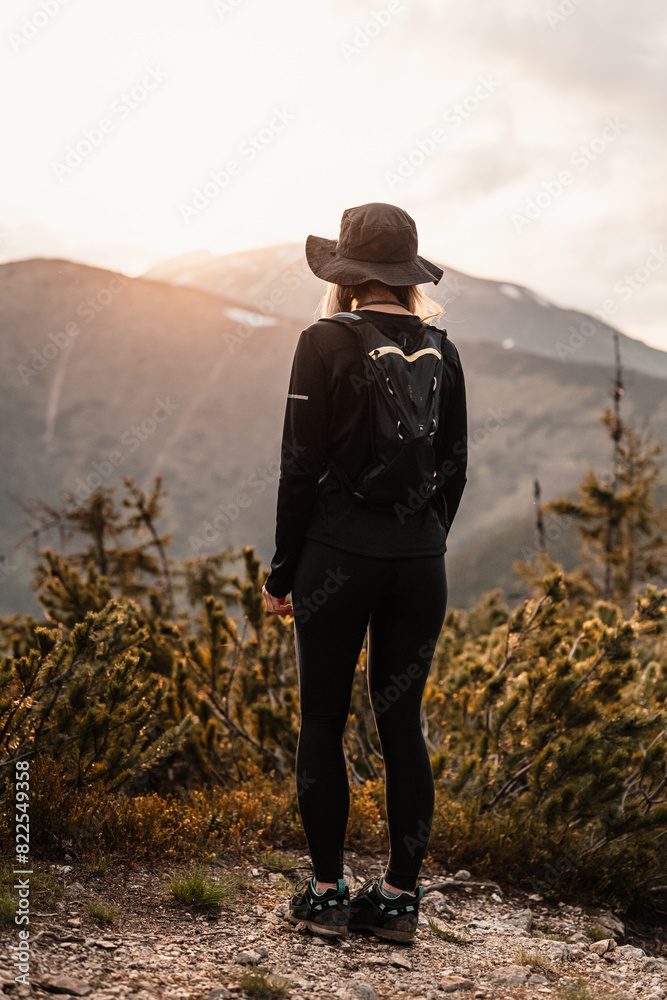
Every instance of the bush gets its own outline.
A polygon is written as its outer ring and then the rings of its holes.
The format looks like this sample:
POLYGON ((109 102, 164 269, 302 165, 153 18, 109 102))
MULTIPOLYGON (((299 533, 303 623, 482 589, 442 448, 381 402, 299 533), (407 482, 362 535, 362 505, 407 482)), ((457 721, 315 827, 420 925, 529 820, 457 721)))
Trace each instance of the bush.
MULTIPOLYGON (((30 761, 31 849, 44 854, 69 848, 90 857, 129 852, 135 857, 209 857, 220 849, 233 854, 305 848, 294 779, 299 722, 298 689, 292 622, 265 612, 261 591, 265 576, 251 548, 169 566, 164 541, 153 527, 149 534, 161 557, 151 560, 142 546, 114 548, 101 573, 99 544, 74 557, 44 551, 35 586, 49 617, 42 623, 16 615, 0 625, 0 794, 13 801, 15 760, 30 761), (224 575, 224 563, 242 560, 244 575, 224 575)), ((633 613, 597 595, 594 587, 544 557, 532 571, 534 596, 511 611, 493 590, 471 611, 449 610, 440 636, 423 699, 422 723, 436 781, 436 808, 429 846, 430 859, 513 881, 535 893, 573 894, 609 907, 660 906, 667 882, 667 862, 658 847, 667 827, 667 804, 661 800, 667 764, 667 660, 664 644, 667 592, 650 585, 636 594, 633 613)), ((346 844, 369 852, 386 848, 384 770, 366 683, 366 654, 361 651, 344 745, 352 788, 346 844)), ((129 532, 158 514, 159 480, 151 499, 131 488, 129 532)), ((97 502, 95 528, 100 539, 99 513, 106 510, 117 544, 124 528, 112 505, 97 502)), ((14 807, 0 812, 0 841, 10 849, 14 807)))

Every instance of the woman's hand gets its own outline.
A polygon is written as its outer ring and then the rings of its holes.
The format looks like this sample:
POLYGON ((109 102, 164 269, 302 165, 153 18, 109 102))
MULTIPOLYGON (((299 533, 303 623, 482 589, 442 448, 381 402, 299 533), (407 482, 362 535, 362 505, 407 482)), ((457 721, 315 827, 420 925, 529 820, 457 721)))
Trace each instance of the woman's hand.
POLYGON ((293 608, 291 604, 285 604, 285 598, 278 598, 273 596, 267 591, 265 585, 262 588, 262 593, 264 597, 266 609, 269 613, 276 613, 280 615, 287 615, 292 614, 293 608))

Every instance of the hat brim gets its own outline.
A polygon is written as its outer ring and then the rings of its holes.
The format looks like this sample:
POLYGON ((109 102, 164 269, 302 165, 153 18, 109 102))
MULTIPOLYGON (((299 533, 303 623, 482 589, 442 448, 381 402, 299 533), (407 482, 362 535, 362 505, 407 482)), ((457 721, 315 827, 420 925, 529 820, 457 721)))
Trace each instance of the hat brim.
POLYGON ((358 260, 339 256, 337 251, 338 241, 310 235, 306 239, 305 252, 307 263, 316 276, 328 282, 347 285, 357 284, 371 280, 377 280, 390 285, 413 285, 431 282, 437 284, 445 271, 433 263, 418 255, 413 260, 393 263, 382 263, 358 260))

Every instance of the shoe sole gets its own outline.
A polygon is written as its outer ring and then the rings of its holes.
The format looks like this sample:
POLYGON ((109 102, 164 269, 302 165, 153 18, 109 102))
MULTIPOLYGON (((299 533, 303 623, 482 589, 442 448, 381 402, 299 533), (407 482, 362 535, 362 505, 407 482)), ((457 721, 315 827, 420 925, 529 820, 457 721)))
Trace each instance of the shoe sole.
POLYGON ((348 936, 348 927, 344 926, 337 928, 329 928, 310 920, 294 916, 288 912, 287 916, 290 921, 295 924, 302 923, 310 930, 315 933, 325 936, 333 937, 348 936))
POLYGON ((401 931, 388 929, 370 925, 355 924, 349 927, 349 931, 354 932, 360 930, 369 930, 379 937, 391 940, 400 941, 404 942, 413 940, 415 936, 416 931, 401 931))

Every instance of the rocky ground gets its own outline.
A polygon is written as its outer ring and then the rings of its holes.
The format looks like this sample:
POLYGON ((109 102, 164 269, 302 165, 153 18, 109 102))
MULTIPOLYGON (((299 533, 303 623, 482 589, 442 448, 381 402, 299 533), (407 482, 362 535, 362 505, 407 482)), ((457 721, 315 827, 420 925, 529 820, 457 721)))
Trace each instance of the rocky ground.
MULTIPOLYGON (((421 879, 426 888, 417 936, 412 944, 390 944, 368 933, 335 940, 319 937, 284 919, 292 884, 261 866, 245 866, 247 884, 213 915, 202 915, 176 902, 165 888, 166 877, 174 872, 174 865, 117 863, 103 875, 91 874, 82 864, 51 865, 66 889, 61 901, 31 914, 30 986, 15 983, 11 945, 18 944, 17 927, 5 924, 0 941, 0 987, 8 997, 87 997, 91 1000, 154 1000, 215 1000, 277 997, 358 1000, 440 1000, 448 994, 478 1000, 543 1000, 591 1000, 595 998, 667 1000, 667 946, 667 934, 653 933, 651 938, 640 938, 609 912, 547 903, 538 896, 505 893, 493 883, 479 882, 466 872, 451 874, 424 865, 421 879), (122 917, 112 925, 90 915, 84 904, 94 898, 121 911, 122 917), (242 976, 261 969, 274 987, 270 990, 241 984, 242 976)), ((383 868, 379 860, 347 853, 346 877, 352 891, 383 868)), ((224 869, 211 863, 206 872, 217 879, 224 869)))

